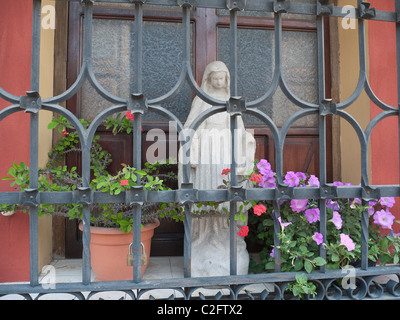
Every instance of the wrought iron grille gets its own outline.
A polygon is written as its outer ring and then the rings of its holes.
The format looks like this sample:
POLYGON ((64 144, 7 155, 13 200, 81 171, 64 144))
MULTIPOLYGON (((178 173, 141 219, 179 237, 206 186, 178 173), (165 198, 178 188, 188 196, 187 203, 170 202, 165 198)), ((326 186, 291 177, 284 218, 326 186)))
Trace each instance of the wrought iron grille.
MULTIPOLYGON (((97 0, 98 3, 130 3, 135 5, 135 53, 133 85, 134 90, 129 97, 118 97, 105 90, 96 79, 92 66, 92 45, 93 0, 68 0, 81 2, 84 12, 84 50, 83 63, 79 76, 73 85, 60 95, 41 100, 39 93, 39 73, 41 0, 33 0, 33 17, 31 83, 31 91, 22 97, 17 97, 0 88, 0 97, 9 102, 10 106, 0 111, 0 121, 14 113, 23 111, 30 114, 30 188, 23 192, 0 192, 0 204, 22 204, 30 207, 30 284, 0 285, 0 296, 15 293, 30 299, 32 293, 46 294, 63 292, 70 293, 80 299, 84 299, 82 292, 91 292, 90 296, 98 292, 116 290, 125 292, 137 300, 146 292, 153 289, 174 289, 181 293, 184 299, 191 299, 196 288, 219 287, 227 289, 229 293, 225 298, 237 299, 243 296, 249 299, 284 299, 283 293, 286 286, 295 279, 295 273, 280 272, 280 253, 275 251, 275 273, 237 275, 236 235, 234 223, 230 223, 230 276, 191 278, 191 204, 202 201, 274 200, 276 217, 279 217, 279 201, 283 199, 318 199, 320 212, 320 233, 326 236, 326 199, 361 198, 364 202, 384 196, 400 196, 400 185, 370 185, 368 178, 368 168, 367 149, 372 130, 382 120, 390 116, 399 117, 399 108, 382 103, 373 92, 367 80, 366 49, 364 25, 367 19, 396 23, 397 47, 397 58, 400 63, 400 0, 395 0, 396 12, 380 11, 370 8, 368 3, 359 0, 355 13, 358 25, 360 73, 357 86, 351 96, 344 101, 333 103, 325 97, 324 29, 323 16, 344 17, 343 9, 323 0, 316 0, 314 4, 295 3, 288 0, 129 0, 97 0), (189 164, 184 164, 183 186, 177 190, 156 192, 138 189, 130 191, 138 196, 133 198, 127 191, 113 197, 90 189, 90 148, 97 127, 109 116, 115 113, 129 110, 135 115, 133 137, 135 149, 133 167, 141 167, 141 124, 143 114, 149 111, 155 112, 178 124, 178 131, 183 131, 183 125, 176 116, 159 105, 175 95, 186 82, 198 96, 215 107, 202 114, 191 126, 194 130, 207 118, 217 113, 226 111, 230 112, 232 133, 236 126, 236 119, 243 114, 249 114, 261 120, 272 131, 276 152, 277 187, 264 189, 243 189, 238 193, 236 177, 232 175, 232 188, 224 190, 194 190, 189 180, 189 164), (53 289, 43 289, 38 280, 38 206, 45 203, 83 203, 83 254, 82 283, 60 283, 53 289), (142 45, 143 7, 150 4, 182 8, 182 36, 184 40, 181 76, 173 89, 165 95, 151 100, 142 94, 142 45), (133 281, 101 282, 91 282, 90 249, 90 216, 89 203, 117 203, 131 201, 135 207, 133 227, 133 245, 135 253, 133 259, 133 281), (231 100, 219 101, 209 96, 196 85, 190 64, 190 12, 194 7, 224 9, 230 10, 230 46, 231 100), (141 220, 141 205, 143 201, 158 202, 182 202, 185 208, 184 267, 184 279, 141 280, 140 236, 141 220), (38 124, 39 110, 45 110, 62 115, 70 121, 78 132, 82 149, 82 161, 83 187, 73 192, 38 192, 38 124), (272 84, 262 97, 254 101, 246 101, 246 97, 238 97, 237 14, 241 10, 250 11, 269 12, 273 14, 275 26, 275 66, 272 84), (295 96, 287 86, 282 71, 282 15, 288 13, 316 16, 318 51, 318 104, 307 103, 295 96), (312 114, 319 115, 319 141, 320 187, 289 187, 284 184, 282 176, 283 146, 288 129, 297 119, 312 114), (357 133, 361 148, 361 185, 348 187, 334 186, 326 181, 326 118, 335 114, 347 121, 357 133), (96 89, 97 93, 115 105, 98 114, 88 129, 84 128, 76 116, 59 105, 79 92, 86 79, 96 89), (270 117, 256 108, 272 95, 279 86, 290 101, 302 108, 290 117, 279 130, 270 117), (364 92, 382 111, 364 130, 346 110, 364 92), (245 288, 256 283, 268 283, 274 286, 274 292, 264 291, 257 295, 251 295, 245 288)), ((368 212, 364 212, 362 218, 362 256, 361 267, 357 269, 358 289, 345 292, 349 297, 359 299, 369 296, 375 298, 381 297, 385 290, 396 297, 400 297, 400 288, 397 282, 389 281, 385 288, 373 281, 376 276, 386 274, 400 274, 400 266, 368 267, 368 212)), ((346 294, 335 283, 335 279, 344 277, 341 270, 328 270, 323 266, 318 270, 306 276, 318 286, 316 299, 339 299, 346 294)), ((326 258, 324 247, 320 245, 320 256, 326 258)), ((235 212, 232 208, 228 219, 234 221, 235 212)), ((275 233, 279 232, 279 223, 275 220, 275 233)), ((211 299, 222 299, 224 295, 218 294, 211 299)), ((232 161, 232 173, 237 169, 232 161)), ((280 244, 275 236, 275 245, 280 244)))

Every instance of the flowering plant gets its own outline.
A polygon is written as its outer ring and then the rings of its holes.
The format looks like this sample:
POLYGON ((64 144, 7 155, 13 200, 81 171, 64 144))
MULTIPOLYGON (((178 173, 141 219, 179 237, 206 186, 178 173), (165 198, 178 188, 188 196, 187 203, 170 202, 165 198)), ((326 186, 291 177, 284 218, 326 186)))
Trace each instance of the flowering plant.
MULTIPOLYGON (((141 170, 122 164, 122 169, 115 174, 108 173, 107 169, 112 160, 109 152, 103 149, 98 142, 99 137, 95 135, 91 148, 91 156, 90 163, 92 178, 90 185, 91 189, 116 195, 138 185, 138 179, 140 175, 142 187, 148 190, 162 190, 170 188, 164 183, 169 180, 177 180, 176 176, 171 170, 168 159, 165 164, 145 164, 145 168, 141 170)), ((75 167, 69 168, 65 165, 61 165, 64 156, 70 153, 81 151, 78 134, 65 117, 52 118, 47 129, 57 129, 62 137, 49 154, 49 160, 45 169, 39 169, 38 190, 54 192, 59 191, 73 191, 82 186, 82 178, 75 167)), ((91 212, 91 221, 93 225, 107 227, 119 227, 121 231, 130 232, 133 221, 133 207, 125 203, 93 203, 89 205, 91 212)), ((83 204, 40 204, 39 209, 39 215, 48 214, 55 214, 68 217, 72 219, 82 219, 83 204)), ((29 188, 29 167, 23 162, 15 163, 9 168, 8 175, 2 180, 9 180, 12 187, 19 191, 24 191, 29 188)), ((142 207, 142 223, 149 223, 160 217, 159 208, 155 205, 147 203, 142 207)), ((0 211, 4 212, 20 210, 28 212, 29 207, 17 204, 12 205, 4 204, 0 206, 0 211)), ((129 111, 121 121, 121 127, 126 131, 131 130, 133 117, 129 111)), ((87 128, 88 122, 81 120, 82 125, 87 128)), ((118 126, 115 131, 118 132, 118 126)))
MULTIPOLYGON (((368 258, 373 262, 379 262, 383 265, 389 263, 398 264, 400 256, 400 236, 393 233, 393 224, 398 222, 390 211, 395 202, 394 198, 388 197, 382 197, 365 205, 358 199, 344 199, 326 200, 327 213, 326 240, 319 231, 320 212, 317 201, 312 199, 296 199, 280 201, 280 216, 276 217, 271 201, 265 201, 253 202, 253 214, 249 214, 250 238, 263 244, 263 248, 259 254, 260 262, 251 261, 250 267, 254 272, 269 271, 274 270, 275 249, 279 249, 281 254, 281 271, 300 271, 304 270, 309 273, 319 266, 325 265, 329 269, 337 269, 361 259, 361 216, 367 209, 370 217, 368 248, 368 258), (279 247, 274 248, 274 216, 279 221, 280 231, 278 235, 279 247), (320 257, 320 248, 321 244, 326 249, 326 260, 320 257), (391 232, 387 235, 381 232, 386 229, 391 232)), ((256 164, 257 170, 249 177, 256 187, 271 188, 276 187, 276 176, 267 160, 263 159, 256 164)), ((285 174, 284 181, 290 187, 301 187, 306 186, 319 187, 319 181, 316 176, 303 173, 290 171, 285 174)), ((351 185, 340 182, 334 182, 335 186, 351 185)))

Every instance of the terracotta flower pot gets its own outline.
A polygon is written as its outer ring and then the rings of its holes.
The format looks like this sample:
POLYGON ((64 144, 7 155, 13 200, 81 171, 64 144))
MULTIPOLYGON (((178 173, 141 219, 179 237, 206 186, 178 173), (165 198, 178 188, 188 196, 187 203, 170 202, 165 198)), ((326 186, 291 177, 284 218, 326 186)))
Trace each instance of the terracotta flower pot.
MULTIPOLYGON (((132 233, 125 233, 120 231, 119 228, 110 228, 94 227, 90 226, 91 236, 90 246, 91 258, 91 264, 93 271, 96 276, 96 280, 101 281, 108 281, 129 280, 133 279, 133 266, 127 266, 127 257, 129 246, 133 239, 132 233)), ((159 226, 160 222, 157 221, 153 223, 145 225, 141 230, 141 241, 143 242, 148 262, 150 257, 151 243, 155 228, 159 226)), ((142 277, 148 265, 141 266, 141 273, 142 277)), ((79 226, 80 230, 83 230, 82 222, 79 226)))

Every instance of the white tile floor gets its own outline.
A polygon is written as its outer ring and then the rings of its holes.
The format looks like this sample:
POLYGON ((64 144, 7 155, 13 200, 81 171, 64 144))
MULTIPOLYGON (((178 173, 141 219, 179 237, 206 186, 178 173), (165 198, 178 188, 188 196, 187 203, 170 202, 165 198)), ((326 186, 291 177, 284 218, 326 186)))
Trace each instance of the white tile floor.
MULTIPOLYGON (((51 265, 55 268, 47 267, 39 278, 40 283, 46 284, 46 278, 53 277, 55 284, 69 282, 78 282, 82 281, 82 259, 62 259, 52 261, 51 265)), ((183 267, 183 257, 151 257, 149 264, 143 278, 146 279, 161 279, 184 278, 183 267)), ((145 292, 140 297, 140 299, 149 299, 151 295, 154 299, 167 299, 172 295, 176 298, 182 298, 182 294, 178 290, 168 289, 158 289, 145 292)), ((116 292, 104 292, 93 295, 89 299, 103 299, 107 300, 130 299, 129 295, 123 292, 114 291, 116 292)), ((225 294, 229 294, 229 289, 202 289, 194 292, 191 296, 198 296, 200 292, 207 297, 209 295, 214 296, 221 291, 225 294)), ((77 299, 69 294, 49 294, 39 298, 42 300, 66 300, 77 299)), ((252 292, 261 292, 268 287, 262 284, 258 285, 247 286, 246 290, 252 292)), ((0 299, 23 299, 23 297, 15 295, 8 295, 0 299)), ((92 273, 91 281, 96 282, 96 276, 92 273)), ((82 292, 86 299, 89 292, 82 292)), ((34 299, 37 296, 32 294, 34 299)))

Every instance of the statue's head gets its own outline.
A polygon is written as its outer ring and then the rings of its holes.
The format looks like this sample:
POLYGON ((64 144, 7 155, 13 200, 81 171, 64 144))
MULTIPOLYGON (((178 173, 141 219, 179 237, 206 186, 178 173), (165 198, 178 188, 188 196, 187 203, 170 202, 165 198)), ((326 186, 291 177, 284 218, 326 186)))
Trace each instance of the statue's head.
POLYGON ((214 61, 207 66, 203 75, 202 84, 202 89, 207 93, 213 90, 218 89, 225 89, 227 95, 230 95, 230 78, 229 71, 226 65, 221 61, 214 61))

